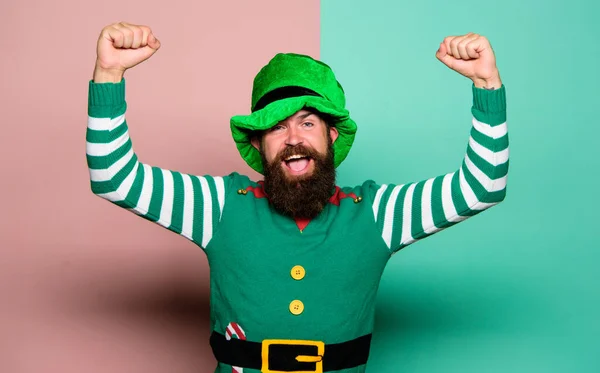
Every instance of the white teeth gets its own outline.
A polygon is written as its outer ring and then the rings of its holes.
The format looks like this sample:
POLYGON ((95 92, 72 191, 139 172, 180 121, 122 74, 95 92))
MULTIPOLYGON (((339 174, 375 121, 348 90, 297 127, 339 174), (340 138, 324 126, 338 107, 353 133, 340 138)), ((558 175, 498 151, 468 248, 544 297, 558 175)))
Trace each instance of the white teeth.
POLYGON ((290 160, 303 158, 305 156, 297 155, 293 155, 291 156, 287 158, 286 157, 286 161, 289 161, 290 160))

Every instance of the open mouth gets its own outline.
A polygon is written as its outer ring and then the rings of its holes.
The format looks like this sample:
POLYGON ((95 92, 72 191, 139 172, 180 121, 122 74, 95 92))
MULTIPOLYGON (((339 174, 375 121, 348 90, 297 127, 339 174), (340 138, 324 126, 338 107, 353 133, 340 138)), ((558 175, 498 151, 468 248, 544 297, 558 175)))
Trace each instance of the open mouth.
POLYGON ((298 155, 293 155, 285 158, 283 162, 288 169, 292 174, 302 174, 308 171, 310 163, 311 163, 312 159, 310 156, 298 155))

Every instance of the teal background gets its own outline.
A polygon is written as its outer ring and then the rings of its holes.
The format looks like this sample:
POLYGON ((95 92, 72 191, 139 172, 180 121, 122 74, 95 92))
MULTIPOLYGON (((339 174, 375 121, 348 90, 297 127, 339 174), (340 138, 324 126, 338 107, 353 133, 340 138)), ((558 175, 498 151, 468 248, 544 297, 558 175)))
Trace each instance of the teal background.
POLYGON ((345 163, 339 169, 339 184, 355 184, 369 178, 381 183, 401 183, 429 178, 457 170, 465 152, 470 129, 471 83, 436 60, 435 52, 445 36, 475 32, 488 37, 496 54, 500 73, 507 90, 510 163, 506 201, 484 213, 404 249, 392 258, 385 272, 378 297, 376 327, 368 372, 600 372, 600 277, 597 270, 600 258, 597 240, 600 178, 599 145, 600 131, 596 113, 599 102, 600 3, 591 1, 519 1, 485 2, 464 0, 407 2, 389 1, 321 0, 321 59, 331 65, 347 93, 348 107, 359 128, 355 145, 345 163))

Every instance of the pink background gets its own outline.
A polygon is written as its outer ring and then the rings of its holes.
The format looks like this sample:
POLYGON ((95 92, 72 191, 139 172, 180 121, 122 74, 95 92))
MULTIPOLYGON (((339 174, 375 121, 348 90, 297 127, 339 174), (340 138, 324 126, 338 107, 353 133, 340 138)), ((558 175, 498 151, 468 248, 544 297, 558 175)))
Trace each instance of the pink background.
POLYGON ((85 155, 88 80, 92 77, 96 40, 103 26, 118 21, 150 25, 163 44, 157 55, 127 73, 128 120, 134 147, 142 162, 189 173, 223 175, 235 170, 256 177, 240 158, 230 137, 228 117, 249 112, 252 78, 276 52, 287 51, 319 56, 319 1, 159 1, 94 2, 70 0, 12 2, 0 4, 1 80, 2 133, 0 140, 2 167, 0 231, 0 372, 147 372, 210 372, 216 365, 208 345, 209 329, 208 305, 209 291, 207 263, 203 252, 189 241, 94 196, 90 190, 85 155))

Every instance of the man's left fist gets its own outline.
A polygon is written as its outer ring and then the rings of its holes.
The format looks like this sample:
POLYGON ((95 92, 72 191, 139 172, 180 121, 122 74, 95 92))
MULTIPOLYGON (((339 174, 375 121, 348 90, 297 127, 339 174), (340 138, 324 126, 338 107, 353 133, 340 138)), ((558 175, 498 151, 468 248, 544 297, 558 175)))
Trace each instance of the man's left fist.
POLYGON ((497 67, 494 53, 488 40, 483 36, 473 33, 469 33, 461 36, 449 36, 444 39, 436 53, 436 57, 447 66, 452 69, 472 80, 475 86, 479 88, 496 89, 500 88, 502 84, 497 67))

